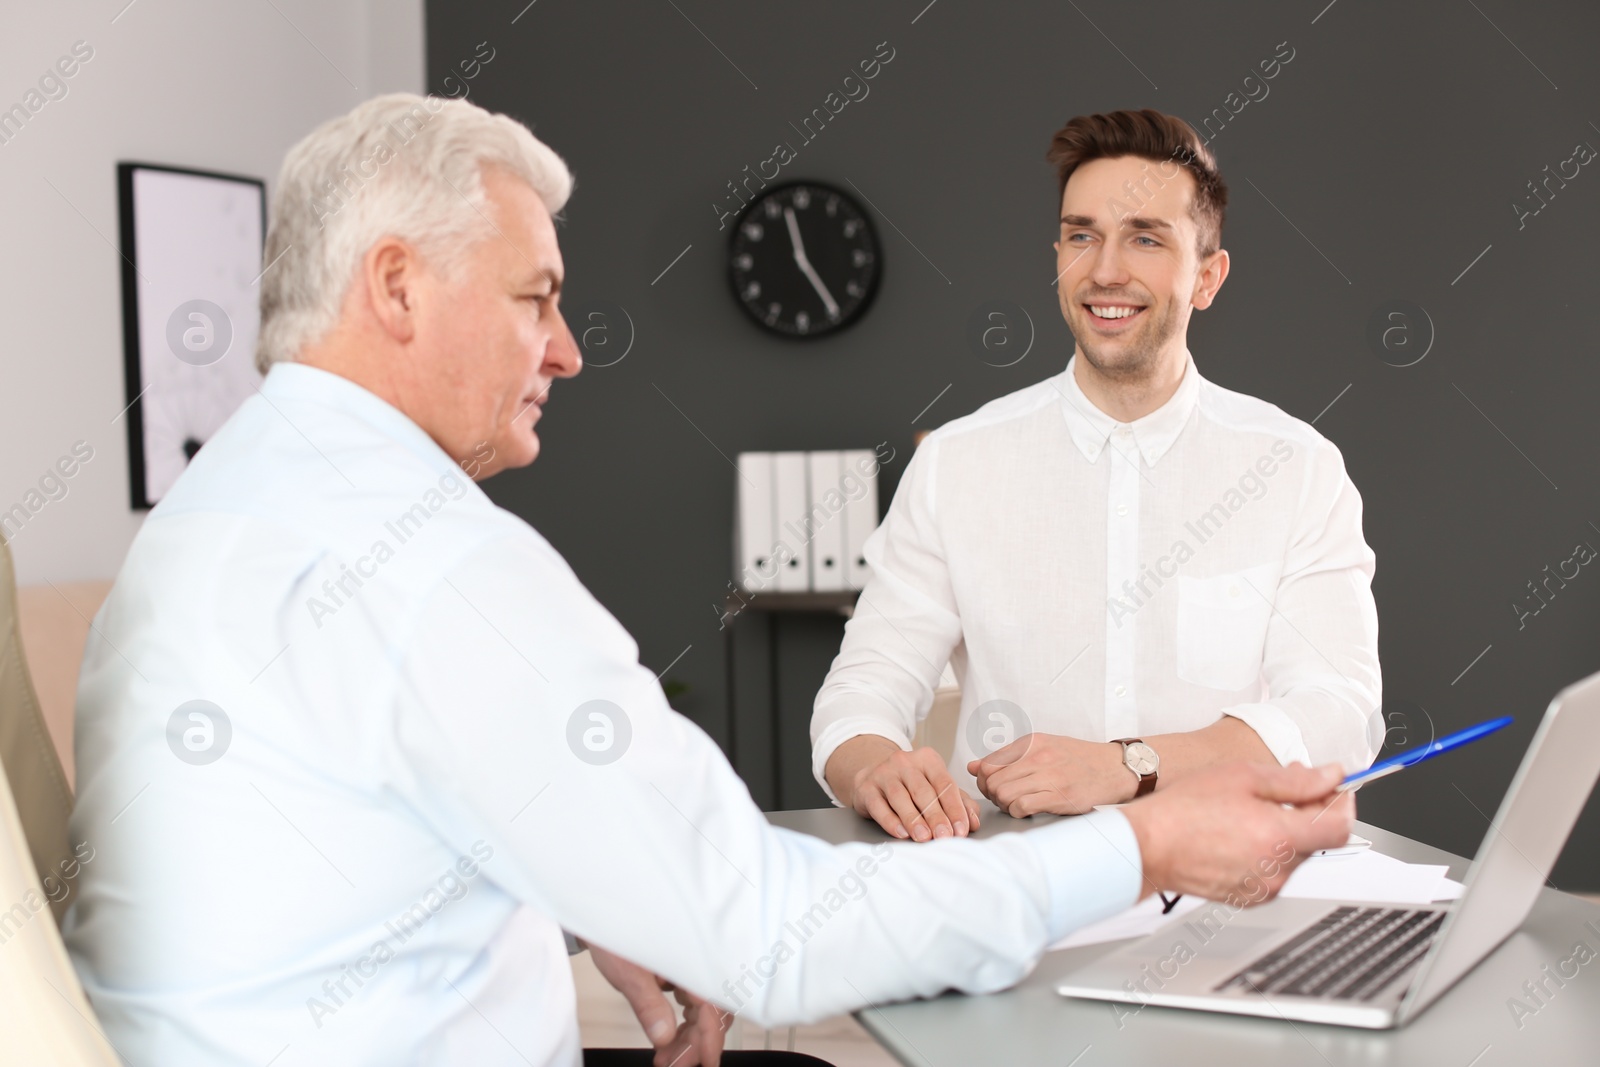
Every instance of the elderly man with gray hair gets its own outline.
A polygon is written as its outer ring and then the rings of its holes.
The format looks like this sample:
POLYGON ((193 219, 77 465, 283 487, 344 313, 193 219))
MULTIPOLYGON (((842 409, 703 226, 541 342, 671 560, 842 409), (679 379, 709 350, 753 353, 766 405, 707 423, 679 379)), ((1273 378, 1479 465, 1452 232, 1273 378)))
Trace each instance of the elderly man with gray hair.
MULTIPOLYGON (((130 1064, 441 1064, 718 1063, 728 1010, 770 1027, 942 990, 993 991, 1018 981, 1052 941, 1162 888, 1223 899, 1251 884, 1256 901, 1278 890, 1297 857, 1346 840, 1354 806, 1330 795, 1337 768, 1238 766, 1219 769, 1125 807, 979 841, 835 846, 769 826, 713 741, 669 706, 631 639, 534 528, 493 504, 474 482, 537 457, 536 424, 555 380, 577 375, 581 357, 559 309, 564 272, 553 221, 573 186, 564 163, 519 123, 463 102, 392 94, 323 125, 289 152, 276 188, 261 293, 263 386, 205 447, 143 525, 88 643, 77 705, 78 801, 71 832, 96 848, 64 927, 69 950, 111 1041, 130 1064), (627 1055, 581 1051, 567 949, 586 941, 604 975, 629 997, 655 1049, 627 1055), (662 990, 686 1005, 681 1024, 662 990)), ((727 1053, 728 1063, 763 1061, 763 1053, 727 1053)))

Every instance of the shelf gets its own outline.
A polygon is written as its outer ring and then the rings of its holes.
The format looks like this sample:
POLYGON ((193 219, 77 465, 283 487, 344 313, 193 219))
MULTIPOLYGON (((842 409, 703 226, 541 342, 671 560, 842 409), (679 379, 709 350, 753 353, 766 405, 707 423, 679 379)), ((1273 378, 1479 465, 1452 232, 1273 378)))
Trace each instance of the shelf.
POLYGON ((857 589, 837 592, 746 593, 730 594, 725 601, 725 612, 734 617, 746 611, 835 613, 848 617, 852 615, 859 593, 857 589))

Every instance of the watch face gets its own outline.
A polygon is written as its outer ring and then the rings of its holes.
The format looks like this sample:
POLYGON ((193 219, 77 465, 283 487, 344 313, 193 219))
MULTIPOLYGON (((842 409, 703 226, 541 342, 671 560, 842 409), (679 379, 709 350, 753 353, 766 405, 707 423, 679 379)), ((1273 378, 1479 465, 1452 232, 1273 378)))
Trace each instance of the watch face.
POLYGON ((1157 772, 1159 764, 1159 758, 1152 747, 1142 742, 1135 742, 1124 746, 1124 762, 1133 771, 1141 776, 1157 772))
POLYGON ((876 291, 881 272, 881 255, 876 233, 866 212, 845 192, 817 182, 800 182, 768 189, 746 207, 733 228, 729 246, 730 281, 736 299, 761 327, 777 334, 797 338, 822 336, 849 325, 865 311, 876 291))

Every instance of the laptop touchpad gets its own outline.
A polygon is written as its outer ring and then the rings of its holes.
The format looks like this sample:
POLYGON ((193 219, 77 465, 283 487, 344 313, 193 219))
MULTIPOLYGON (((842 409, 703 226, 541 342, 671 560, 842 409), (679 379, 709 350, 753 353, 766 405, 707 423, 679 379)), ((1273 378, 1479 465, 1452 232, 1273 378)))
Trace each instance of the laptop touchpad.
POLYGON ((1210 960, 1227 959, 1259 952, 1270 940, 1283 938, 1285 931, 1280 927, 1234 924, 1218 927, 1185 923, 1148 939, 1141 945, 1138 956, 1156 959, 1197 956, 1210 960))
POLYGON ((1271 927, 1236 925, 1229 925, 1214 933, 1198 949, 1199 955, 1211 959, 1227 958, 1259 952, 1267 941, 1283 938, 1284 932, 1281 927, 1271 927))

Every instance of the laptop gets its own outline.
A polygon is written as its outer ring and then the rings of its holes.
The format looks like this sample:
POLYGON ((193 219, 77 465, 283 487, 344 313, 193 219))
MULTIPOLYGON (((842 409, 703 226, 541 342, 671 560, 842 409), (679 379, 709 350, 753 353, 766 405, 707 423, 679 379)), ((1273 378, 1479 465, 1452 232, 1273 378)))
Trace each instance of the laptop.
POLYGON ((1600 774, 1600 673, 1565 688, 1551 702, 1469 870, 1459 900, 1425 907, 1285 898, 1242 911, 1209 903, 1067 975, 1056 988, 1061 995, 1123 1004, 1166 1006, 1376 1029, 1399 1027, 1419 1014, 1522 924, 1546 880, 1600 774))

